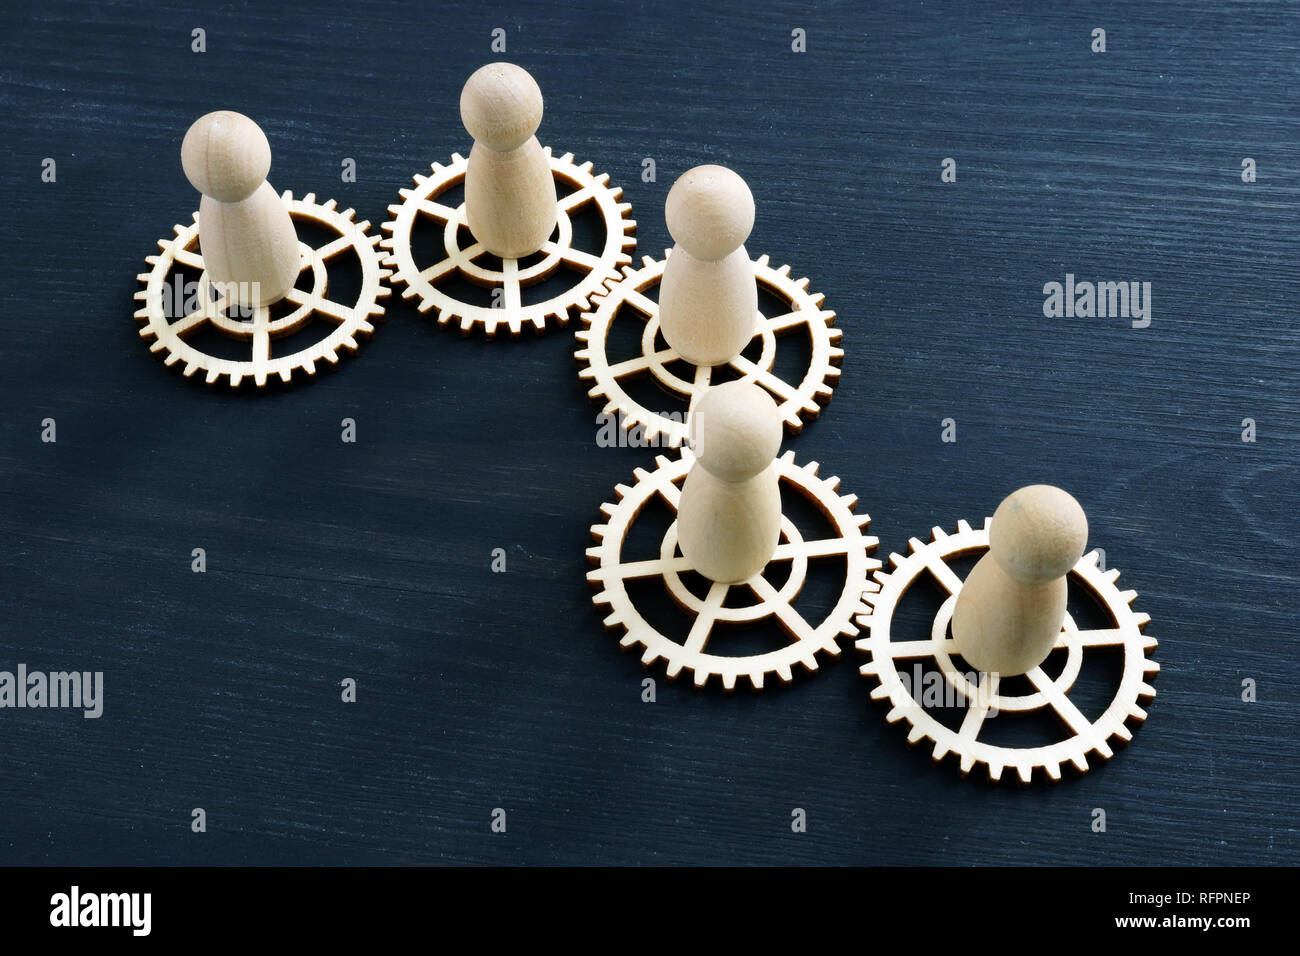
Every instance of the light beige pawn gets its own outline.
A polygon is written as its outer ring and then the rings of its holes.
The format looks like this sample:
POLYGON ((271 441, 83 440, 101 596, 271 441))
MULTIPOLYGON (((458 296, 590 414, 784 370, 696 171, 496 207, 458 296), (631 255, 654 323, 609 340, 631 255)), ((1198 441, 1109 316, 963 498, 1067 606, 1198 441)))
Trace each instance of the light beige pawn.
POLYGON ((703 165, 687 171, 675 182, 666 200, 665 215, 668 228, 676 244, 664 268, 659 300, 659 320, 665 340, 682 358, 695 365, 713 366, 729 362, 741 353, 755 332, 757 320, 757 287, 752 264, 743 245, 753 227, 755 215, 754 199, 744 180, 731 170, 715 165, 703 165))
POLYGON ((691 418, 692 445, 696 459, 685 481, 678 508, 678 535, 681 551, 699 573, 716 582, 728 584, 742 583, 762 571, 778 546, 782 511, 778 474, 774 463, 782 436, 782 422, 775 403, 767 392, 752 383, 737 381, 710 388, 700 400, 691 418))
POLYGON ((959 592, 951 624, 956 649, 966 661, 981 672, 1012 676, 1026 673, 1046 660, 1061 633, 1066 613, 1067 575, 1083 555, 1088 530, 1085 514, 1076 500, 1064 490, 1048 485, 1033 485, 1016 490, 1001 503, 990 522, 989 550, 974 567, 959 592))
POLYGON ((250 309, 279 302, 295 283, 302 263, 298 239, 287 206, 266 180, 271 164, 271 152, 266 136, 254 121, 240 113, 222 110, 210 113, 197 120, 186 133, 181 150, 182 166, 191 184, 203 194, 199 211, 199 245, 210 280, 233 302, 250 309))
POLYGON ((475 141, 468 160, 465 181, 465 214, 471 233, 492 253, 504 259, 520 259, 537 252, 551 235, 557 222, 557 194, 549 160, 535 135, 543 115, 543 100, 539 87, 530 74, 514 64, 499 62, 480 67, 466 82, 459 101, 463 125, 475 141))

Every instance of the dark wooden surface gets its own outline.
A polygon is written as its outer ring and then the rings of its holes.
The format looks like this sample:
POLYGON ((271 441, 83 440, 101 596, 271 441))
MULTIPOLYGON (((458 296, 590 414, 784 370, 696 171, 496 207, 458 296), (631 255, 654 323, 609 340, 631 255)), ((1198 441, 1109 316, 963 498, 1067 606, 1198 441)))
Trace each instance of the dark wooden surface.
POLYGON ((773 3, 751 13, 701 4, 234 4, 220 12, 165 2, 5 4, 0 80, 5 225, 0 253, 0 668, 104 670, 105 715, 0 710, 0 863, 1279 863, 1297 862, 1296 599, 1300 360, 1295 249, 1300 177, 1296 8, 1269 3, 1114 6, 1047 13, 1036 5, 773 3), (586 583, 583 550, 598 507, 650 452, 596 447, 596 419, 574 372, 570 331, 513 343, 459 339, 400 303, 359 357, 307 387, 231 395, 188 382, 149 356, 129 316, 144 255, 197 205, 177 157, 186 125, 211 108, 237 108, 261 122, 274 148, 273 185, 334 196, 377 225, 409 176, 468 144, 456 112, 459 90, 499 27, 547 96, 542 141, 593 160, 623 186, 638 218, 641 253, 668 245, 662 203, 675 176, 702 161, 729 164, 750 181, 759 213, 749 246, 811 276, 844 328, 844 378, 824 416, 786 446, 822 462, 863 500, 886 554, 935 525, 985 515, 1015 486, 1043 480, 1070 488, 1088 511, 1092 541, 1140 592, 1163 667, 1149 722, 1109 766, 1055 786, 992 788, 910 750, 869 699, 853 652, 790 689, 725 697, 661 679, 656 703, 641 703, 641 666, 601 629, 586 583), (1042 317, 1042 286, 1067 274, 1153 283, 1153 323, 1042 317), (342 678, 360 682, 356 705, 339 702, 342 678), (357 419, 358 443, 339 442, 341 418, 357 419), (958 183, 940 183, 942 158, 958 159, 958 183), (191 808, 206 808, 208 833, 190 833, 191 808), (507 549, 508 573, 490 573, 491 549, 507 549), (342 157, 357 159, 357 183, 340 183, 342 157), (508 833, 489 832, 494 807, 508 810, 508 833), (192 548, 206 548, 208 573, 190 573, 192 548), (207 53, 189 52, 194 26, 207 29, 207 53), (808 833, 791 833, 792 808, 807 809, 808 833), (1108 30, 1108 52, 1089 52, 1095 26, 1108 30), (57 419, 57 445, 39 440, 44 417, 57 419), (807 53, 790 52, 792 28, 807 29, 807 53), (57 183, 40 182, 42 158, 57 159, 57 183), (1258 160, 1259 182, 1240 181, 1245 156, 1258 160), (658 182, 641 182, 642 158, 656 158, 658 182), (1241 442, 1242 419, 1258 421, 1258 443, 1241 442), (1240 701, 1243 678, 1258 682, 1258 703, 1240 701), (958 421, 958 442, 939 441, 946 417, 958 421), (1107 810, 1107 832, 1091 832, 1092 809, 1107 810))

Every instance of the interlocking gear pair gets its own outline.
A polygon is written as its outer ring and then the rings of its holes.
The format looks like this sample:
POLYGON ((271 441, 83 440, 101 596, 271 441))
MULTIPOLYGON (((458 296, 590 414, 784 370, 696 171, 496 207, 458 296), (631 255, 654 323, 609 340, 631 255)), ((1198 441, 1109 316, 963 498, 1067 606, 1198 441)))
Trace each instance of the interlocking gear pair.
POLYGON ((971 679, 955 666, 949 623, 962 580, 948 562, 987 552, 989 518, 978 531, 962 520, 953 535, 935 527, 930 544, 911 538, 909 556, 891 555, 889 572, 873 556, 878 540, 865 534, 870 517, 853 513, 857 498, 838 495, 838 478, 818 478, 818 464, 796 465, 791 451, 777 461, 783 496, 800 495, 824 515, 831 532, 825 537, 805 541, 789 518, 782 518, 782 541, 764 573, 736 586, 705 582, 706 594, 691 590, 681 578, 691 567, 678 548, 674 521, 663 535, 658 555, 646 558, 622 553, 632 525, 656 497, 674 513, 682 485, 694 460, 687 449, 677 461, 658 456, 654 472, 637 469, 635 485, 616 487, 616 501, 601 506, 605 521, 591 529, 597 544, 588 550, 595 604, 609 608, 605 626, 622 632, 622 646, 641 649, 644 665, 663 660, 670 678, 689 670, 699 688, 716 678, 730 692, 742 675, 759 691, 770 674, 790 684, 795 663, 815 672, 819 656, 839 656, 838 638, 856 635, 858 624, 869 634, 855 644, 867 657, 860 674, 877 681, 871 696, 888 704, 887 721, 909 723, 908 743, 931 739, 935 762, 955 754, 963 776, 982 763, 995 782, 1009 766, 1027 784, 1036 770, 1057 781, 1066 762, 1082 773, 1089 768, 1088 754, 1111 758, 1113 741, 1127 742, 1147 713, 1139 703, 1156 695, 1151 683, 1160 665, 1146 656, 1158 643, 1141 632, 1150 618, 1130 609, 1137 593, 1116 588, 1119 571, 1099 569, 1097 551, 1084 556, 1070 572, 1070 586, 1099 605, 1111 625, 1082 631, 1068 615, 1055 647, 1067 653, 1061 673, 1051 677, 1040 665, 1024 675, 1034 689, 1029 694, 1002 695, 996 674, 971 679), (1102 649, 1119 650, 1123 669, 1111 701, 1095 719, 1083 714, 1068 696, 1080 674, 1085 653, 1102 649), (1044 708, 1059 718, 1068 734, 1040 747, 1002 746, 980 738, 990 715, 1026 714, 1044 708), (708 645, 716 625, 754 622, 774 617, 790 642, 781 648, 754 655, 713 654, 708 645), (949 595, 934 618, 929 639, 917 640, 892 632, 893 619, 903 596, 927 574, 949 595), (844 559, 843 585, 828 612, 812 621, 794 607, 812 559, 844 559), (899 662, 932 659, 966 712, 958 729, 949 728, 928 706, 920 684, 900 671, 899 662), (673 634, 648 619, 629 592, 626 582, 657 578, 692 623, 673 634), (731 607, 726 601, 733 588, 751 591, 755 602, 731 607), (766 579, 769 571, 789 564, 791 570, 780 587, 766 579))

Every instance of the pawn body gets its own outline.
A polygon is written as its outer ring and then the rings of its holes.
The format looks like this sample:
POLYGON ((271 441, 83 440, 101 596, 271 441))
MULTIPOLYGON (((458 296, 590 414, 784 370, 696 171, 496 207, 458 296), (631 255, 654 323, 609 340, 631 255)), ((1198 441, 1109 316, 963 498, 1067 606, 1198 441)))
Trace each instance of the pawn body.
POLYGON ((265 179, 270 167, 270 150, 264 134, 250 118, 231 111, 219 111, 202 116, 188 131, 182 146, 182 163, 189 181, 203 194, 199 212, 200 249, 209 278, 232 301, 246 308, 264 307, 280 300, 295 285, 302 261, 296 231, 285 203, 265 179))
POLYGON ((958 595, 951 626, 956 649, 967 662, 981 672, 1012 676, 1023 674, 1042 663, 1051 652, 1061 632, 1066 613, 1068 573, 1082 555, 1087 536, 1086 517, 1075 499, 1061 489, 1037 484, 1016 491, 997 508, 990 527, 990 549, 973 568, 958 595))
POLYGON ((776 405, 765 391, 748 382, 732 382, 710 389, 701 400, 691 420, 697 459, 688 475, 679 500, 677 526, 680 549, 696 571, 713 581, 728 584, 742 583, 763 570, 779 544, 781 517, 779 478, 773 460, 779 448, 782 425, 776 405))
POLYGON ((752 264, 743 246, 720 260, 703 260, 695 258, 678 244, 666 263, 660 290, 660 321, 665 340, 682 358, 695 365, 713 366, 727 363, 742 352, 753 336, 756 327, 757 293, 752 264))
POLYGON ((542 117, 542 96, 533 78, 521 68, 508 63, 490 63, 472 74, 461 93, 462 122, 475 141, 468 160, 465 181, 465 208, 468 228, 489 252, 502 258, 518 259, 536 253, 553 233, 557 216, 557 195, 549 161, 535 134, 542 117))
POLYGON ((676 244, 665 266, 659 298, 659 322, 666 342, 682 357, 693 364, 711 366, 727 363, 740 354, 753 336, 757 318, 757 288, 752 265, 743 244, 754 224, 753 196, 740 176, 721 166, 700 166, 688 171, 674 183, 666 204, 667 224, 676 244))

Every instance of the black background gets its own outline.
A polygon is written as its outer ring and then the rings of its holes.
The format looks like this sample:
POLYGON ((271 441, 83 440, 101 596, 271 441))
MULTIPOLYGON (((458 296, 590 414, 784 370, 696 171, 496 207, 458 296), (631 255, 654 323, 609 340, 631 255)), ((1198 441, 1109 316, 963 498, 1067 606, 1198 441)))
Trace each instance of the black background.
POLYGON ((0 711, 0 863, 1295 863, 1295 626, 1297 405, 1297 13, 1281 4, 1219 3, 1040 10, 1037 4, 669 4, 235 4, 218 10, 166 3, 5 5, 0 86, 6 228, 0 231, 0 535, 0 668, 104 670, 106 711, 97 722, 68 711, 0 711), (674 178, 699 162, 725 163, 749 181, 759 213, 748 247, 811 277, 844 328, 844 379, 821 419, 787 443, 859 495, 887 554, 934 526, 983 517, 1015 486, 1042 480, 1070 489, 1088 511, 1091 541, 1140 593, 1162 667, 1149 722, 1111 764, 1056 786, 993 787, 911 751, 869 698, 854 652, 789 688, 728 696, 658 679, 658 701, 641 703, 641 666, 604 633, 584 579, 588 525, 649 450, 597 448, 595 414, 575 373, 571 330, 516 342, 458 338, 399 303, 361 356, 306 386, 234 394, 186 381, 150 356, 130 319, 142 261, 198 204, 177 155, 186 126, 209 109, 236 108, 260 122, 272 143, 274 186, 334 197, 377 225, 411 175, 469 145, 456 110, 461 83, 486 61, 493 27, 507 30, 507 57, 533 71, 547 98, 541 141, 608 171, 635 208, 641 255, 668 246, 662 202, 674 178), (1042 285, 1065 276, 1153 283, 1153 323, 1042 317, 1042 285), (339 702, 342 678, 358 680, 358 703, 339 702), (339 442, 341 418, 357 420, 358 443, 339 442), (940 183, 942 158, 958 160, 958 183, 940 183), (508 833, 489 831, 494 807, 508 810, 508 833), (191 808, 207 810, 207 833, 190 832, 191 808), (1089 51, 1093 27, 1107 29, 1107 53, 1089 51), (492 549, 506 549, 509 571, 490 573, 492 549), (192 28, 207 30, 207 53, 190 52, 192 28), (207 573, 190 572, 192 548, 207 550, 207 573), (792 808, 807 810, 808 832, 791 833, 792 808), (941 443, 941 419, 958 422, 958 442, 941 443), (357 182, 340 182, 342 158, 356 158, 357 182), (58 443, 40 442, 45 417, 57 419, 58 443), (1241 182, 1245 156, 1258 161, 1259 182, 1241 182), (790 52, 793 28, 807 30, 807 53, 790 52), (57 183, 40 181, 43 158, 57 159, 57 183), (642 158, 656 158, 658 182, 641 181, 642 158), (1259 702, 1241 702, 1242 679, 1257 681, 1259 702), (1258 442, 1241 442, 1242 419, 1257 420, 1258 442), (1091 831, 1093 808, 1107 810, 1107 832, 1091 831))

